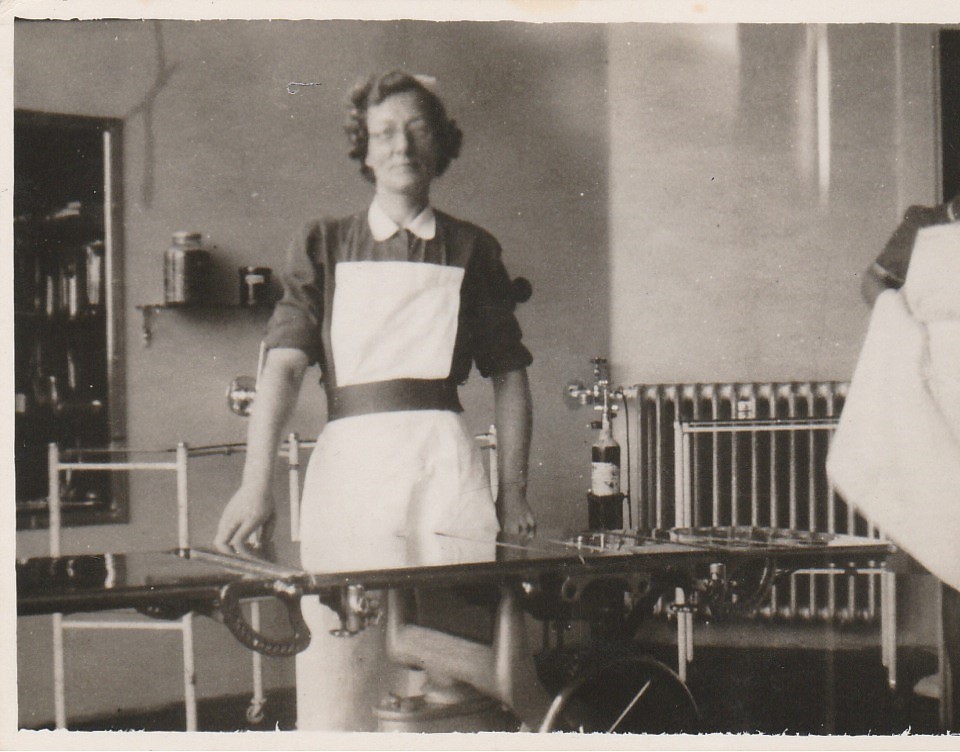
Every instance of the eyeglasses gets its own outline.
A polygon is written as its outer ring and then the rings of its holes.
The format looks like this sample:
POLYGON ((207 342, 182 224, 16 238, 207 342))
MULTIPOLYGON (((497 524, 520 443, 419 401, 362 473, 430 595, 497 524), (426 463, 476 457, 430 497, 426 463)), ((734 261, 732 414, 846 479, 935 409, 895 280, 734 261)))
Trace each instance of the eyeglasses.
POLYGON ((434 131, 429 124, 423 121, 415 121, 403 126, 391 126, 378 130, 369 132, 370 140, 380 143, 392 143, 398 136, 402 135, 408 137, 416 143, 427 143, 435 140, 435 135, 434 131))

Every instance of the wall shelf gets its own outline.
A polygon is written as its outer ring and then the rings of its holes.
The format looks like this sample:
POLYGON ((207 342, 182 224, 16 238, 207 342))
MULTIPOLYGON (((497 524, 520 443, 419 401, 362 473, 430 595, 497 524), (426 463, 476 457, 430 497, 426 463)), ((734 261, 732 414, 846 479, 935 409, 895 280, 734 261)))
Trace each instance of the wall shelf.
POLYGON ((219 312, 246 311, 252 316, 269 317, 273 309, 273 303, 254 306, 242 306, 238 304, 216 303, 183 305, 183 304, 152 303, 136 305, 136 309, 142 313, 142 338, 144 347, 149 347, 153 337, 153 327, 154 317, 162 311, 170 311, 179 315, 185 315, 208 314, 212 312, 219 312))

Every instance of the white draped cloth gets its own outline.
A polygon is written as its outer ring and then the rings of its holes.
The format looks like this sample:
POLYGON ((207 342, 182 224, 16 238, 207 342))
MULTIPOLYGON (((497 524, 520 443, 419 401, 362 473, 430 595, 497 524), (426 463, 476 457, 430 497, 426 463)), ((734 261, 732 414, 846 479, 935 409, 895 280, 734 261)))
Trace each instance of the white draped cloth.
POLYGON ((899 291, 887 290, 878 297, 827 461, 828 477, 840 494, 891 540, 941 580, 960 590, 960 223, 925 228, 918 234, 904 287, 899 291))

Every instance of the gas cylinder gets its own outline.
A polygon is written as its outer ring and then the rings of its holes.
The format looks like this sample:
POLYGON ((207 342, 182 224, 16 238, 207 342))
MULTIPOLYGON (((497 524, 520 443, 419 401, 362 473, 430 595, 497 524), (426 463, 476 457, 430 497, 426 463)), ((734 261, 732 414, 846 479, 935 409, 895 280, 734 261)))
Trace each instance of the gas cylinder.
POLYGON ((599 428, 599 434, 591 449, 591 486, 588 495, 588 524, 590 529, 623 529, 623 495, 620 489, 620 474, 621 462, 620 445, 613 437, 609 410, 604 408, 601 421, 593 423, 592 427, 599 428))

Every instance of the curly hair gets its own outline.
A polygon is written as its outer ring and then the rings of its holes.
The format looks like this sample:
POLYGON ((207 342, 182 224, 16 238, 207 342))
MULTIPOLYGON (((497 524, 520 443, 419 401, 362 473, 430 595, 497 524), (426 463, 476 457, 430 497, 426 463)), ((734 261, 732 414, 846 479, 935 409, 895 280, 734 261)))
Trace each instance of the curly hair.
POLYGON ((369 142, 369 133, 367 127, 367 112, 369 107, 378 105, 392 95, 404 92, 415 92, 437 140, 438 150, 437 176, 443 175, 451 161, 459 155, 463 134, 455 120, 448 117, 444 106, 439 97, 414 76, 403 71, 395 70, 378 76, 373 76, 355 87, 351 93, 347 121, 345 128, 350 144, 349 158, 359 161, 361 174, 370 182, 374 182, 374 173, 365 163, 369 142))

